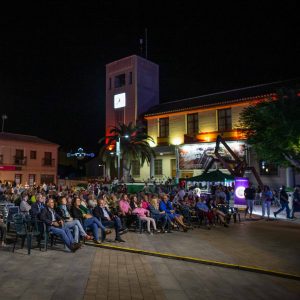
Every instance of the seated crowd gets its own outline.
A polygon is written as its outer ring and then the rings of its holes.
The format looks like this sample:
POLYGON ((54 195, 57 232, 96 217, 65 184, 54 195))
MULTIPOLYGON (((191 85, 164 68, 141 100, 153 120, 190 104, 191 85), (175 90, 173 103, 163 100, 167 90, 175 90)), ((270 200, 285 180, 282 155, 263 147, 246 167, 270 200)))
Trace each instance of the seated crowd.
MULTIPOLYGON (((124 193, 120 194, 97 188, 96 194, 94 187, 78 191, 71 189, 66 189, 59 192, 54 188, 45 190, 44 186, 33 189, 25 189, 21 192, 13 188, 0 190, 7 201, 11 201, 20 206, 20 212, 25 216, 30 216, 34 220, 38 220, 39 231, 43 234, 44 227, 50 233, 61 238, 65 244, 66 250, 74 252, 81 247, 81 240, 90 240, 98 244, 108 241, 107 236, 114 229, 116 242, 126 242, 120 237, 131 228, 141 230, 145 224, 147 234, 170 233, 175 230, 186 232, 193 227, 193 220, 200 224, 203 220, 208 230, 218 222, 228 228, 230 216, 227 202, 222 193, 215 193, 214 197, 206 197, 200 193, 199 188, 186 192, 182 187, 174 192, 157 194, 142 192, 131 195, 124 193)), ((1 231, 5 231, 4 227, 0 219, 1 231)), ((218 188, 222 191, 222 187, 218 188)))

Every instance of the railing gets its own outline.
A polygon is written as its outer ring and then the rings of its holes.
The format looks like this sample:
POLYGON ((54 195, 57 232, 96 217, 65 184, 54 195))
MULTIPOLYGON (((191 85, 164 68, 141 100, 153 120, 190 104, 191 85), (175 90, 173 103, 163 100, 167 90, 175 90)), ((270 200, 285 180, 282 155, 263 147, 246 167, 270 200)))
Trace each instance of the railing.
POLYGON ((27 157, 14 156, 14 164, 17 165, 26 165, 27 163, 27 157))
POLYGON ((42 166, 53 167, 55 166, 55 159, 49 158, 42 158, 42 166))
POLYGON ((200 132, 196 137, 197 141, 200 142, 215 142, 218 135, 221 135, 223 139, 230 140, 244 140, 247 138, 246 134, 246 130, 236 128, 238 129, 226 130, 222 131, 204 132, 200 132))
POLYGON ((163 146, 169 145, 169 137, 157 137, 157 144, 161 146, 165 145, 163 146))

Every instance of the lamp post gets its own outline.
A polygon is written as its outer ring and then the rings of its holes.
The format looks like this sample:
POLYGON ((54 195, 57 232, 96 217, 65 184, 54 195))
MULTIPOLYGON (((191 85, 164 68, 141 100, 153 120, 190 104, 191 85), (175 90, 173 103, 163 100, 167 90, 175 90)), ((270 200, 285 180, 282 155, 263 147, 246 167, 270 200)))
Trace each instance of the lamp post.
POLYGON ((176 165, 176 184, 180 183, 179 182, 179 149, 180 141, 179 139, 175 139, 174 141, 175 149, 176 165))
POLYGON ((116 143, 116 154, 118 158, 117 166, 118 170, 118 179, 120 182, 121 178, 120 175, 121 165, 120 167, 121 159, 121 138, 123 137, 127 139, 129 138, 129 135, 125 134, 127 135, 121 136, 119 134, 118 139, 116 143))
POLYGON ((7 118, 8 120, 8 116, 4 114, 2 116, 2 133, 4 130, 4 123, 7 118))

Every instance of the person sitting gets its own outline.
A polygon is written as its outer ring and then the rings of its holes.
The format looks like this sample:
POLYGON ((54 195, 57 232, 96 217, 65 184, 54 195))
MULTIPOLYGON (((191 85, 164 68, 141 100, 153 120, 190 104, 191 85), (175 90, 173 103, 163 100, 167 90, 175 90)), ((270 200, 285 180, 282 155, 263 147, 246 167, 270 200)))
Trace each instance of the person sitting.
POLYGON ((68 207, 67 206, 67 201, 66 197, 62 196, 59 200, 59 205, 56 210, 59 216, 63 219, 65 223, 65 227, 69 228, 69 229, 73 230, 74 239, 77 244, 79 241, 79 233, 84 239, 88 240, 90 240, 93 238, 87 234, 83 228, 82 225, 79 220, 76 220, 71 217, 71 214, 68 207))
POLYGON ((142 200, 142 207, 145 209, 149 210, 150 203, 149 198, 150 197, 146 194, 144 194, 142 200))
POLYGON ((40 216, 41 212, 45 207, 45 205, 46 197, 44 195, 40 194, 39 193, 36 197, 36 202, 35 202, 31 205, 31 209, 30 209, 29 213, 31 217, 31 219, 40 220, 40 216))
POLYGON ((214 213, 213 215, 213 213, 209 208, 204 198, 197 197, 197 202, 195 207, 198 212, 200 212, 207 218, 208 222, 206 225, 207 226, 207 230, 208 229, 212 228, 209 226, 213 224, 214 213))
POLYGON ((184 232, 187 232, 188 228, 184 223, 183 220, 183 216, 179 214, 176 214, 174 209, 173 208, 172 204, 168 198, 169 197, 165 194, 162 195, 162 199, 160 202, 159 207, 160 211, 165 212, 171 220, 172 222, 174 221, 182 228, 184 232))
POLYGON ((29 197, 28 196, 27 194, 23 192, 22 199, 20 205, 20 210, 21 214, 25 215, 29 215, 29 212, 31 208, 31 206, 28 202, 29 197))
POLYGON ((133 214, 137 215, 140 220, 148 222, 147 223, 147 232, 150 234, 152 234, 150 228, 150 224, 151 222, 154 229, 155 234, 156 233, 158 232, 156 227, 156 223, 154 219, 150 217, 150 212, 142 207, 142 203, 140 201, 139 206, 139 207, 134 209, 133 212, 133 214))
POLYGON ((119 202, 120 217, 122 221, 123 227, 123 228, 127 228, 133 223, 135 219, 133 215, 132 214, 132 208, 130 207, 128 195, 124 193, 120 201, 119 202))
POLYGON ((130 198, 130 206, 132 210, 133 210, 138 207, 138 199, 136 195, 132 195, 130 198))
POLYGON ((150 216, 155 219, 156 222, 161 221, 162 227, 162 231, 160 232, 164 233, 166 232, 171 233, 171 221, 165 211, 160 211, 159 208, 158 199, 157 197, 153 197, 151 200, 150 207, 149 205, 150 216), (167 224, 167 231, 165 231, 165 228, 167 224))
POLYGON ((98 230, 100 227, 102 234, 102 238, 105 234, 106 228, 102 225, 101 221, 96 218, 91 214, 87 208, 82 205, 81 204, 81 199, 78 197, 74 197, 72 207, 70 212, 72 217, 79 220, 83 225, 84 228, 89 228, 92 230, 94 238, 94 242, 98 244, 101 244, 101 240, 99 238, 99 234, 98 230))
POLYGON ((46 202, 46 207, 41 211, 40 218, 46 225, 49 232, 62 238, 67 248, 74 252, 80 248, 80 244, 75 243, 75 242, 72 235, 70 231, 67 227, 63 227, 64 223, 60 216, 55 212, 54 207, 54 200, 50 197, 46 202))
MULTIPOLYGON (((119 217, 115 215, 114 215, 109 211, 105 205, 105 200, 101 198, 99 198, 97 202, 97 205, 93 211, 93 215, 100 220, 101 220, 102 224, 107 227, 114 227, 115 229, 115 235, 116 233, 115 241, 120 242, 126 242, 119 236, 123 233, 126 233, 126 231, 122 229, 121 221, 119 217)), ((105 239, 106 235, 105 233, 103 237, 102 235, 102 243, 105 239)))

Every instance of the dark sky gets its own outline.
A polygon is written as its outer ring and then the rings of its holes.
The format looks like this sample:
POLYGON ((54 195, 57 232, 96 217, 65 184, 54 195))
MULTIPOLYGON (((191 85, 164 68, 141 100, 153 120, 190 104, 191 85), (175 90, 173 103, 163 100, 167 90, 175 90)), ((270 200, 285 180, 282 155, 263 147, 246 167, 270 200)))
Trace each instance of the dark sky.
POLYGON ((300 32, 298 10, 286 1, 280 6, 265 4, 261 1, 229 6, 228 1, 221 6, 216 1, 209 7, 204 7, 201 0, 197 6, 189 6, 187 1, 175 1, 157 5, 150 1, 139 1, 142 5, 126 7, 131 1, 116 2, 110 1, 83 1, 79 6, 67 1, 47 1, 48 5, 30 7, 29 2, 23 7, 15 5, 9 9, 1 9, 0 30, 0 114, 6 113, 8 117, 5 126, 6 131, 36 135, 63 145, 69 150, 81 146, 89 150, 97 150, 97 142, 104 132, 105 64, 128 55, 139 54, 139 38, 143 36, 144 28, 148 27, 149 59, 160 65, 160 93, 161 101, 172 100, 200 95, 206 93, 296 77, 300 77, 300 32))

